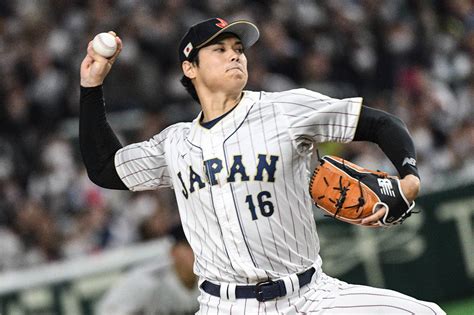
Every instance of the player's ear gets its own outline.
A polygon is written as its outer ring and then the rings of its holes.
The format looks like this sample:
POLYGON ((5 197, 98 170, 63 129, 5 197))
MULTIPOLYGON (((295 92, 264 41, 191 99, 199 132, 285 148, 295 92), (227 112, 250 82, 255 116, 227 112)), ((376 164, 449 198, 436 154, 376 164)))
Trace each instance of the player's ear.
POLYGON ((185 60, 182 64, 182 70, 184 75, 190 79, 194 79, 196 76, 196 66, 192 62, 185 60))

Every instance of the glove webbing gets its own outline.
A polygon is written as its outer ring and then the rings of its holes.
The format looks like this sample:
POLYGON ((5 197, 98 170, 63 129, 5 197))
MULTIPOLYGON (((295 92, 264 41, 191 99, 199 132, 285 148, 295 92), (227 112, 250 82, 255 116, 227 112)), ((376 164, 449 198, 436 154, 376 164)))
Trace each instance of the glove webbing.
MULTIPOLYGON (((335 186, 336 187, 331 187, 335 190, 339 190, 340 194, 337 200, 334 200, 330 198, 328 198, 330 202, 334 203, 336 208, 336 210, 333 216, 324 215, 326 216, 336 218, 338 214, 342 208, 348 209, 358 207, 356 208, 361 208, 365 203, 365 199, 364 199, 362 187, 360 181, 361 180, 358 180, 360 195, 358 199, 358 203, 354 205, 343 207, 346 200, 347 193, 350 189, 349 190, 350 183, 346 186, 342 186, 342 176, 340 176, 339 179, 339 187, 335 186)), ((329 184, 326 178, 327 177, 322 177, 325 183, 329 188, 329 184)), ((318 199, 321 199, 325 197, 325 195, 323 195, 318 197, 318 199)))

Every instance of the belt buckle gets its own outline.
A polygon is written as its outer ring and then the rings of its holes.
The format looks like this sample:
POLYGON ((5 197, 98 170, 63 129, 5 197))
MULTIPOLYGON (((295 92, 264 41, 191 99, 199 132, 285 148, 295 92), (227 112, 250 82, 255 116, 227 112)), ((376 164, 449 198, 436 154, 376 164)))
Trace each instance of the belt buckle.
POLYGON ((278 285, 275 281, 269 280, 268 281, 264 281, 260 282, 255 285, 255 292, 257 301, 262 302, 268 301, 280 296, 282 296, 278 294, 280 293, 278 285), (279 292, 275 292, 275 285, 277 285, 278 291, 279 292))

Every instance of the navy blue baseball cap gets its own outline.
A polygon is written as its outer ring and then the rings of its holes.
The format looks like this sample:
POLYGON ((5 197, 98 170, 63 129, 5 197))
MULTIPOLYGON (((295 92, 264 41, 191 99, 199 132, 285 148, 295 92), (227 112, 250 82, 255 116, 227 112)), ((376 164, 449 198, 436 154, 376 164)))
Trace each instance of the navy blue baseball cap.
POLYGON ((206 45, 220 34, 227 32, 234 34, 242 41, 244 47, 247 48, 253 45, 259 39, 259 31, 256 25, 248 21, 240 20, 230 23, 221 18, 214 18, 197 23, 190 28, 181 40, 179 47, 179 59, 181 63, 186 60, 190 60, 196 54, 198 50, 206 45))

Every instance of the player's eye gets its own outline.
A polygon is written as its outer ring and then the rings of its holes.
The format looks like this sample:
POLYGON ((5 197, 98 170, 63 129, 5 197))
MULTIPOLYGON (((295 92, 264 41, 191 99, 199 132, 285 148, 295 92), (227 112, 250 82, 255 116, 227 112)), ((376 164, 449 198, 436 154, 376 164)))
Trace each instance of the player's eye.
POLYGON ((219 52, 223 52, 226 50, 222 47, 218 47, 213 50, 219 52))

